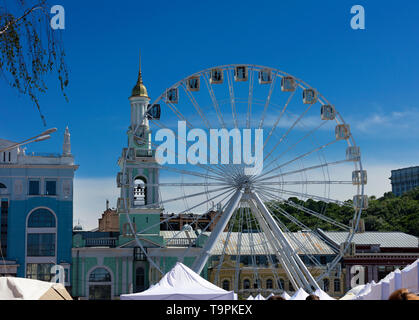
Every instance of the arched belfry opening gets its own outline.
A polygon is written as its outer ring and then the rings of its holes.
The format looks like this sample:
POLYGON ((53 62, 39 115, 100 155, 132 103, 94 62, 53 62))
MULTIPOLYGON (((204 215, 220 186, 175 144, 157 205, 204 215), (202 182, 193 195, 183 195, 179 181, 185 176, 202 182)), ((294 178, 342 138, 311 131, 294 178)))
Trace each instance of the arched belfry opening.
POLYGON ((142 206, 147 205, 147 182, 145 178, 143 177, 136 177, 134 181, 134 193, 133 197, 134 201, 134 206, 142 206))

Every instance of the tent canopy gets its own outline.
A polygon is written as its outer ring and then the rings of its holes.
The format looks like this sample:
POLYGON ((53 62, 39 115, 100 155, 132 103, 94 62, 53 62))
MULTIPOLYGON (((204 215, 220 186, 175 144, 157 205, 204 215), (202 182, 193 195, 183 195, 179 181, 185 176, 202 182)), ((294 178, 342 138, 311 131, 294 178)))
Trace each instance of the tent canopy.
POLYGON ((62 284, 24 278, 14 277, 0 277, 0 300, 73 300, 62 284))
POLYGON ((320 300, 336 300, 336 299, 328 295, 327 293, 320 289, 317 289, 313 294, 319 297, 320 300))
POLYGON ((305 300, 308 295, 309 295, 303 288, 299 288, 289 300, 305 300))
POLYGON ((173 269, 168 272, 159 282, 145 291, 139 293, 120 295, 121 300, 237 300, 236 296, 233 291, 227 291, 216 286, 210 282, 204 279, 182 263, 178 262, 173 269))

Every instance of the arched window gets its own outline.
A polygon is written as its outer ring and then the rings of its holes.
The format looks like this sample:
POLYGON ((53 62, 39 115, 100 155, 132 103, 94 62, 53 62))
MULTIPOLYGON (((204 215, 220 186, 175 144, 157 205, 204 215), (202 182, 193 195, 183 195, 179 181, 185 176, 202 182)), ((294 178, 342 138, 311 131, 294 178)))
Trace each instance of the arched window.
POLYGON ((42 208, 36 210, 32 212, 28 220, 28 228, 52 228, 56 227, 56 221, 55 217, 52 213, 52 212, 46 209, 42 208))
POLYGON ((257 289, 261 287, 260 284, 260 279, 258 279, 254 281, 254 289, 257 289))
POLYGON ((143 267, 138 267, 136 270, 136 278, 135 276, 136 282, 136 288, 135 292, 139 292, 144 291, 145 287, 145 272, 143 267))
POLYGON ((278 281, 278 288, 284 290, 285 290, 285 283, 284 279, 280 278, 278 281))
POLYGON ((245 279, 243 282, 243 288, 246 289, 250 289, 250 281, 249 279, 245 279))
POLYGON ((28 218, 27 227, 27 233, 26 244, 27 250, 26 255, 29 257, 54 257, 56 254, 56 219, 54 214, 49 210, 44 208, 40 208, 33 211, 28 218), (44 230, 34 229, 32 228, 44 228, 44 230))
POLYGON ((96 268, 92 273, 91 271, 89 278, 89 282, 110 282, 111 280, 111 274, 104 268, 96 268))
POLYGON ((273 283, 272 279, 267 279, 266 282, 266 289, 273 289, 273 283))
POLYGON ((141 177, 137 177, 134 181, 134 198, 133 196, 134 202, 134 206, 140 206, 147 205, 147 189, 146 185, 147 183, 145 178, 141 177))
POLYGON ((104 268, 98 267, 91 272, 89 276, 89 300, 112 300, 112 277, 109 271, 104 268))
POLYGON ((222 288, 225 290, 230 291, 230 281, 228 280, 224 280, 222 283, 222 288))
POLYGON ((329 290, 329 279, 325 278, 324 280, 323 278, 323 290, 326 292, 330 291, 329 290))
POLYGON ((341 283, 340 279, 334 279, 334 292, 340 292, 341 290, 341 283))
MULTIPOLYGON (((128 222, 124 224, 123 223, 122 230, 123 236, 129 237, 133 237, 133 235, 130 224, 128 222)), ((137 228, 135 223, 132 223, 134 230, 135 234, 137 232, 137 228)))
POLYGON ((289 291, 295 291, 294 287, 293 286, 291 281, 289 281, 289 291))

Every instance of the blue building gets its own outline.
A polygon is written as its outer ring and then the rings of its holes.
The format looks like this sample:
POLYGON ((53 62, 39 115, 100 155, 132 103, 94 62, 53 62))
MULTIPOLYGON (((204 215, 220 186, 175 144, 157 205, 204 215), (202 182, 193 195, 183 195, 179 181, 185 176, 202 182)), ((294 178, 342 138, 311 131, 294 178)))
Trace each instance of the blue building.
POLYGON ((390 178, 392 187, 392 191, 396 196, 400 196, 404 193, 413 189, 419 186, 419 166, 414 166, 416 167, 411 167, 394 170, 391 171, 391 176, 390 178))
MULTIPOLYGON (((51 268, 56 265, 60 265, 64 268, 66 286, 70 284, 70 277, 73 213, 73 185, 74 173, 78 168, 71 153, 70 135, 67 127, 64 134, 63 154, 47 154, 27 153, 25 149, 17 147, 0 153, 0 188, 1 210, 1 246, 0 275, 24 277, 46 281, 50 281, 52 277, 51 268)), ((14 144, 10 141, 0 139, 0 151, 14 144)))

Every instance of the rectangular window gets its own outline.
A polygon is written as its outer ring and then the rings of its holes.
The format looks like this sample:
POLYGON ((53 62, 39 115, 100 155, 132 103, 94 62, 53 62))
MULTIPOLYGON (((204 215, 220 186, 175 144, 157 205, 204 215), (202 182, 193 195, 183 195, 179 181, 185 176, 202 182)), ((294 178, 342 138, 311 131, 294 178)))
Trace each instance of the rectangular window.
POLYGON ((29 195, 39 195, 40 193, 40 181, 38 180, 30 180, 29 183, 29 195))
POLYGON ((29 233, 27 239, 27 256, 37 257, 40 256, 55 256, 55 234, 45 233, 29 233))
POLYGON ((51 281, 53 275, 51 272, 51 268, 55 265, 53 264, 36 264, 30 263, 28 264, 27 265, 27 278, 32 279, 34 279, 44 281, 51 281))
POLYGON ((56 181, 46 181, 45 186, 45 194, 48 195, 56 195, 56 181))
POLYGON ((1 203, 0 220, 1 224, 0 225, 1 235, 0 239, 1 243, 1 253, 4 258, 7 254, 7 239, 8 219, 8 201, 3 201, 2 199, 1 203))

